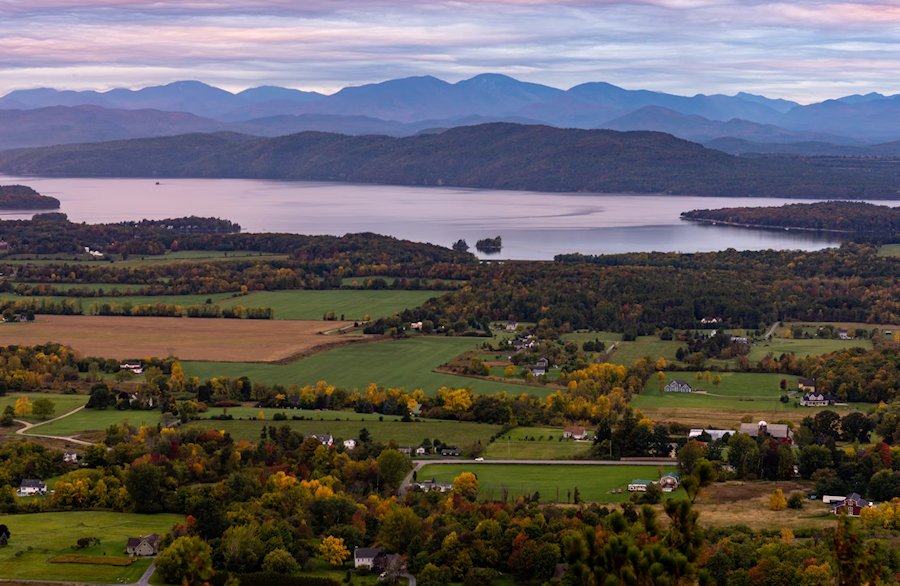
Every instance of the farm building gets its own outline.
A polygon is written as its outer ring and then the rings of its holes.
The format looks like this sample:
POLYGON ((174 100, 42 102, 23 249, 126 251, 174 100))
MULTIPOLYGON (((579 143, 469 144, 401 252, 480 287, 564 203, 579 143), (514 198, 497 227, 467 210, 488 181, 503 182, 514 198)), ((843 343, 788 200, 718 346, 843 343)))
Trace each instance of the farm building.
POLYGON ((627 490, 630 492, 646 492, 651 484, 653 484, 653 482, 649 480, 641 480, 632 480, 628 485, 627 490))
POLYGON ((814 392, 816 389, 816 384, 815 379, 807 378, 802 378, 798 380, 798 389, 805 392, 814 392))
POLYGON ((660 478, 659 484, 663 492, 672 492, 678 488, 680 479, 678 473, 670 473, 665 475, 660 478))
POLYGON ((873 502, 865 500, 857 493, 853 493, 840 501, 833 504, 832 508, 834 515, 846 515, 856 517, 860 516, 862 510, 867 507, 871 507, 875 506, 873 502))
POLYGON ((689 383, 680 379, 676 379, 669 382, 664 388, 664 392, 684 392, 688 393, 692 392, 692 388, 689 383))
POLYGON ((805 393, 800 401, 800 405, 808 407, 817 406, 827 406, 835 404, 835 397, 823 393, 814 391, 805 393))
POLYGON ((696 439, 705 433, 705 434, 709 435, 711 440, 722 440, 727 435, 734 435, 735 430, 714 429, 700 428, 692 428, 688 434, 688 439, 696 439))
POLYGON ((126 546, 126 554, 134 556, 152 556, 157 555, 160 538, 158 534, 154 533, 149 535, 140 537, 134 537, 128 538, 126 546))
POLYGON ((572 426, 564 428, 563 437, 567 439, 582 440, 586 438, 586 429, 582 426, 572 426))
POLYGON ((793 434, 787 424, 768 424, 764 421, 760 421, 758 424, 748 423, 742 423, 739 431, 755 438, 762 436, 766 434, 787 444, 791 444, 793 440, 793 434))

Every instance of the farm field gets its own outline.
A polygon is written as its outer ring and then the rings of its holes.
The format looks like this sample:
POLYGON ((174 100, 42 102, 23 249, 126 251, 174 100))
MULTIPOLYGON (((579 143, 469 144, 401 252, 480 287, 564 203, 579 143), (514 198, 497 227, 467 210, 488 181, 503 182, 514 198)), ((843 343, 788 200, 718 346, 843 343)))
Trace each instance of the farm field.
MULTIPOLYGON (((87 401, 87 397, 83 395, 68 395, 53 393, 32 393, 13 392, 0 397, 0 411, 2 411, 8 406, 14 407, 17 400, 20 396, 24 396, 28 398, 31 403, 39 399, 48 399, 54 403, 55 409, 51 418, 57 417, 66 413, 82 405, 87 401)), ((32 415, 28 415, 21 417, 16 417, 16 419, 20 419, 34 423, 40 422, 40 420, 32 415)))
POLYGON ((84 355, 125 359, 152 356, 163 357, 173 355, 185 360, 278 361, 324 346, 362 339, 361 335, 323 336, 318 332, 353 324, 351 322, 293 321, 149 317, 68 316, 55 315, 39 315, 34 322, 5 324, 0 327, 0 345, 13 344, 33 345, 53 341, 72 346, 84 355))
POLYGON ((702 489, 694 507, 700 512, 700 523, 707 526, 733 526, 739 524, 748 526, 755 530, 764 530, 776 527, 785 527, 794 530, 802 528, 828 529, 837 525, 837 517, 833 515, 830 508, 819 500, 813 501, 805 500, 802 510, 787 509, 773 512, 769 507, 769 497, 776 488, 781 488, 784 495, 788 496, 793 492, 802 492, 806 494, 815 491, 814 483, 809 481, 757 481, 753 482, 737 481, 731 481, 723 483, 715 483, 702 489))
POLYGON ((484 457, 488 459, 494 458, 501 459, 505 458, 522 459, 572 459, 585 455, 591 448, 592 442, 578 442, 562 438, 563 428, 541 427, 517 427, 503 435, 487 446, 484 457))
POLYGON ((853 347, 861 347, 867 349, 872 349, 872 341, 865 339, 851 340, 829 339, 802 339, 774 338, 768 341, 754 343, 747 358, 754 364, 771 352, 776 359, 783 353, 794 353, 797 357, 816 356, 853 347))
POLYGON ((635 361, 647 356, 654 360, 664 356, 668 362, 676 362, 675 356, 678 348, 684 346, 684 342, 661 340, 656 336, 639 336, 635 341, 627 342, 618 342, 611 359, 614 363, 630 366, 635 361))
POLYGON ((351 345, 337 348, 286 364, 268 364, 209 362, 183 362, 186 374, 204 379, 216 376, 247 377, 255 383, 290 385, 312 384, 322 380, 347 389, 364 388, 371 383, 410 390, 420 388, 432 395, 442 386, 457 388, 470 386, 478 393, 511 392, 539 392, 543 389, 432 372, 432 370, 464 352, 481 344, 485 339, 468 337, 423 337, 393 340, 376 343, 351 345))
POLYGON ((12 282, 12 286, 22 285, 31 286, 46 285, 62 291, 67 291, 71 289, 86 289, 94 291, 100 291, 98 290, 109 291, 116 289, 123 291, 129 291, 143 287, 143 285, 112 283, 60 283, 52 282, 48 283, 26 282, 12 282))
MULTIPOLYGON (((348 412, 343 412, 344 417, 324 420, 298 421, 289 419, 285 421, 261 420, 202 420, 191 422, 188 426, 228 431, 235 440, 259 441, 262 426, 287 427, 304 434, 330 434, 340 439, 358 438, 360 430, 364 428, 368 430, 374 440, 386 443, 392 440, 402 447, 415 447, 421 444, 424 439, 438 439, 442 442, 460 447, 480 441, 485 445, 494 433, 500 430, 500 426, 496 425, 440 420, 427 420, 403 422, 397 417, 386 417, 381 421, 374 417, 348 412)), ((288 409, 285 413, 290 417, 293 412, 288 409)))
POLYGON ((339 318, 343 315, 345 320, 352 321, 390 316, 403 310, 416 307, 433 297, 442 295, 445 293, 426 290, 361 290, 342 289, 338 290, 303 290, 254 292, 244 297, 230 298, 218 304, 223 307, 242 305, 246 307, 268 307, 274 310, 275 320, 320 320, 326 312, 333 312, 339 318))
MULTIPOLYGON (((273 308, 275 320, 321 320, 326 312, 333 312, 338 319, 343 315, 346 320, 353 321, 389 316, 405 309, 417 307, 433 297, 442 295, 446 292, 423 290, 361 290, 340 289, 336 290, 301 290, 252 292, 247 295, 228 293, 189 295, 164 295, 154 296, 140 295, 85 297, 48 296, 36 297, 19 296, 11 293, 0 293, 0 300, 28 301, 32 299, 50 301, 79 300, 84 313, 90 315, 92 306, 97 307, 103 304, 118 305, 146 305, 165 304, 185 306, 206 304, 207 300, 223 308, 238 306, 260 308, 273 308)), ((62 288, 84 287, 108 290, 117 287, 124 290, 135 285, 95 284, 90 285, 68 284, 53 285, 62 288)))
POLYGON ((510 500, 540 492, 541 502, 567 502, 569 492, 577 487, 584 502, 615 503, 627 501, 630 495, 627 491, 616 494, 611 494, 612 489, 626 488, 628 483, 635 479, 656 480, 660 474, 676 470, 671 466, 585 465, 479 464, 425 465, 418 473, 417 478, 421 480, 432 479, 449 483, 462 472, 474 472, 479 479, 479 498, 492 499, 502 499, 504 489, 510 500))
MULTIPOLYGON (((29 435, 76 436, 87 432, 103 432, 111 425, 127 422, 132 425, 137 426, 144 424, 155 426, 162 419, 159 410, 119 410, 111 408, 104 410, 84 409, 54 422, 37 426, 24 434, 29 435)), ((84 405, 87 401, 87 397, 81 397, 80 405, 84 405)))
POLYGON ((869 331, 876 328, 883 330, 897 329, 900 325, 896 324, 876 324, 857 322, 813 322, 802 321, 798 322, 783 322, 776 332, 776 337, 788 338, 791 327, 801 327, 804 331, 814 335, 819 327, 824 326, 831 326, 837 329, 846 329, 852 335, 855 329, 863 329, 869 331))
POLYGON ((889 257, 900 257, 900 244, 887 244, 880 247, 878 251, 878 256, 889 257))
POLYGON ((152 515, 91 511, 1 515, 0 521, 9 527, 11 536, 8 547, 0 549, 0 578, 15 579, 73 581, 110 584, 136 582, 149 565, 150 560, 141 560, 128 566, 95 565, 66 563, 48 563, 50 559, 60 555, 104 556, 126 558, 124 551, 127 538, 156 532, 163 534, 184 518, 180 515, 166 514, 152 515), (100 537, 100 545, 78 550, 71 548, 80 537, 100 537))

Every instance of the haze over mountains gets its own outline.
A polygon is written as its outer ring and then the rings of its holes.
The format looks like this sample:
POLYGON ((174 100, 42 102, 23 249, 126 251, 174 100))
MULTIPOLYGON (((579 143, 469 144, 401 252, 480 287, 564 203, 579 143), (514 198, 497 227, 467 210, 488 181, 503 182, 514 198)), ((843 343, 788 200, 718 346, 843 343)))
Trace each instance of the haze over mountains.
POLYGON ((429 130, 499 121, 584 129, 653 130, 737 152, 782 153, 792 154, 841 153, 874 156, 894 156, 896 146, 867 147, 900 140, 900 96, 856 95, 809 105, 751 94, 682 96, 643 90, 628 90, 603 82, 585 83, 566 90, 519 81, 505 75, 485 74, 451 84, 433 77, 414 77, 343 89, 331 95, 267 86, 233 93, 192 80, 136 90, 116 89, 104 92, 39 89, 13 91, 0 99, 0 148, 8 148, 223 131, 272 137, 310 130, 356 135, 371 134, 406 136, 429 130))

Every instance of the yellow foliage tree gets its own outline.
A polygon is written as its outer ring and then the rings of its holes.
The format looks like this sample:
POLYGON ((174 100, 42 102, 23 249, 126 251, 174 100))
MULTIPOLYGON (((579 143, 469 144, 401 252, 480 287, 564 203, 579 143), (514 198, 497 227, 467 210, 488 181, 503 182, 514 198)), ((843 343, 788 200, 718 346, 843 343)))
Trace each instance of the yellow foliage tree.
POLYGON ((475 474, 470 472, 463 472, 453 480, 454 491, 470 501, 474 501, 477 497, 479 486, 478 480, 475 474))
POLYGON ((168 383, 170 391, 177 393, 184 391, 186 382, 185 374, 182 367, 179 362, 176 361, 172 363, 170 377, 168 383))
POLYGON ((15 405, 14 412, 15 416, 21 417, 30 414, 32 411, 32 404, 28 398, 24 395, 17 398, 15 405))
POLYGON ((777 511, 784 510, 787 506, 787 499, 784 497, 782 489, 778 488, 771 495, 769 501, 769 506, 770 510, 777 511))
POLYGON ((322 559, 331 565, 335 567, 341 566, 348 557, 349 559, 350 553, 344 542, 344 538, 329 536, 324 537, 319 547, 319 554, 322 559))
POLYGON ((794 534, 790 528, 782 528, 780 534, 782 542, 788 544, 792 542, 795 538, 794 534))

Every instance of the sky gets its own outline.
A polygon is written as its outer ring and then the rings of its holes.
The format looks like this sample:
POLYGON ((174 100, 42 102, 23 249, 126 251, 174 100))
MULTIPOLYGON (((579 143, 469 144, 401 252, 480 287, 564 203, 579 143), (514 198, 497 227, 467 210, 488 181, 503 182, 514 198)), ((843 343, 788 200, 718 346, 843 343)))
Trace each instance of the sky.
POLYGON ((487 72, 502 73, 527 81, 566 88, 589 81, 605 81, 630 89, 649 89, 686 95, 745 91, 808 103, 855 93, 900 93, 900 0, 803 0, 778 2, 733 0, 430 0, 182 0, 178 2, 142 0, 0 0, 0 94, 22 88, 94 89, 135 88, 192 78, 233 91, 263 84, 331 93, 343 87, 419 75, 431 75, 453 82, 487 72))

